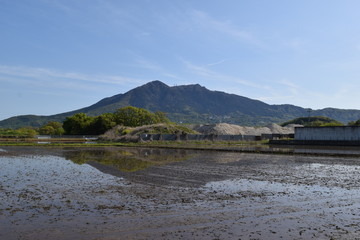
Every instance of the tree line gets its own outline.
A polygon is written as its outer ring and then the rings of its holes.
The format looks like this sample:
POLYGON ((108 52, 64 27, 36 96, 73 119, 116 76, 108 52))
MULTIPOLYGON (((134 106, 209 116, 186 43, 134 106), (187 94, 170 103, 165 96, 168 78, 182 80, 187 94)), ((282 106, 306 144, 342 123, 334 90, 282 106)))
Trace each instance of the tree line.
MULTIPOLYGON (((131 127, 161 123, 170 123, 170 121, 163 112, 157 112, 153 113, 145 109, 129 106, 127 107, 120 108, 114 113, 105 113, 98 116, 89 116, 84 113, 78 113, 66 118, 63 122, 50 122, 37 129, 24 127, 16 130, 10 129, 0 129, 0 137, 5 137, 9 136, 16 137, 33 137, 38 134, 45 135, 99 135, 104 133, 117 125, 121 125, 131 127)), ((280 125, 284 126, 290 124, 300 124, 306 126, 344 126, 341 122, 325 117, 320 116, 316 117, 303 117, 292 120, 280 125)), ((360 119, 356 121, 352 121, 347 124, 349 126, 360 126, 360 119)))
POLYGON ((309 117, 301 117, 288 121, 279 125, 284 126, 291 124, 297 124, 302 125, 308 127, 323 127, 342 126, 360 126, 360 119, 355 121, 351 121, 346 125, 338 121, 337 120, 322 116, 313 116, 309 117))
POLYGON ((94 117, 88 116, 84 113, 78 113, 70 117, 66 118, 62 125, 65 134, 72 135, 98 135, 103 133, 117 125, 121 125, 131 127, 154 124, 159 123, 169 123, 170 121, 163 112, 158 112, 152 113, 146 109, 129 106, 118 109, 115 113, 105 113, 99 116, 94 117))
POLYGON ((117 125, 121 125, 131 127, 161 123, 170 123, 170 121, 163 112, 157 112, 153 113, 145 109, 129 106, 127 107, 120 108, 114 113, 105 113, 98 116, 89 116, 84 113, 78 113, 66 118, 63 122, 49 122, 37 129, 29 128, 23 128, 16 130, 0 130, 0 135, 6 136, 7 135, 28 137, 32 137, 38 134, 43 135, 98 135, 104 133, 117 125))

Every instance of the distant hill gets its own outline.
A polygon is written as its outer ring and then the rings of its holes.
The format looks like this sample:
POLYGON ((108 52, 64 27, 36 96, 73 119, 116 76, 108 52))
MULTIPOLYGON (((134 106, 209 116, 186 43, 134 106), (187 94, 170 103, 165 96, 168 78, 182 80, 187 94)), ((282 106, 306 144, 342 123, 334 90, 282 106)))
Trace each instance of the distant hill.
POLYGON ((308 127, 332 126, 340 126, 344 125, 340 122, 336 120, 332 119, 328 117, 320 116, 315 116, 311 117, 300 117, 286 122, 280 125, 282 126, 286 126, 291 124, 302 125, 308 127))
MULTIPOLYGON (((282 123, 295 118, 308 116, 309 109, 287 104, 283 105, 270 105, 263 102, 245 97, 218 91, 211 91, 197 84, 191 85, 175 86, 171 87, 159 81, 153 81, 141 86, 133 89, 125 93, 102 99, 98 102, 88 107, 73 111, 49 116, 42 116, 28 115, 13 117, 0 122, 0 128, 16 128, 24 126, 40 126, 50 121, 62 121, 68 116, 81 112, 94 116, 109 112, 113 112, 119 108, 127 106, 133 106, 147 109, 153 112, 158 111, 165 112, 170 119, 175 122, 190 123, 217 123, 221 122, 251 126, 263 126, 270 123, 282 123)), ((319 110, 311 110, 311 116, 324 116, 332 118, 346 124, 348 122, 360 119, 360 110, 348 110, 329 108, 319 110)))

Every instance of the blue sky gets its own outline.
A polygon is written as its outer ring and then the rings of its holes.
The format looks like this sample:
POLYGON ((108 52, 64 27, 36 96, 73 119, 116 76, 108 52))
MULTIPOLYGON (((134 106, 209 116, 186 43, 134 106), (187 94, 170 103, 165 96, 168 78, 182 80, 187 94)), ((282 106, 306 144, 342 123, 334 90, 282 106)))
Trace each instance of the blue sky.
POLYGON ((360 1, 352 0, 271 0, 113 0, 0 0, 0 120, 13 116, 26 114, 49 115, 74 110, 88 106, 106 97, 125 92, 153 80, 160 80, 170 86, 197 83, 210 89, 228 92, 263 101, 270 104, 290 104, 317 109, 328 107, 351 109, 360 109, 360 1))

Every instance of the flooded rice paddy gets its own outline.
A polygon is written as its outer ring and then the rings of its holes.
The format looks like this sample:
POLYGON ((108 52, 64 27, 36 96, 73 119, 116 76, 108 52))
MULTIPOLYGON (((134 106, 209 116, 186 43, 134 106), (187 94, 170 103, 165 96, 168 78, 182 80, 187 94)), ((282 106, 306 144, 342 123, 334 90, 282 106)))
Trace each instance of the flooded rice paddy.
POLYGON ((337 156, 286 155, 186 150, 107 147, 96 148, 8 147, 0 147, 0 239, 97 239, 101 240, 120 239, 360 239, 360 158, 349 155, 345 157, 337 156))

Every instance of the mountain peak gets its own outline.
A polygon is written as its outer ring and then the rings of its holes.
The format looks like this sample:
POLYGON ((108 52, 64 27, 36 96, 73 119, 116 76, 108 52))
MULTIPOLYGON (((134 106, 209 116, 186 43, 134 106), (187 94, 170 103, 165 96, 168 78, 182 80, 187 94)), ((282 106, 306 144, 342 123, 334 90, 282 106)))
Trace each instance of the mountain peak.
POLYGON ((156 80, 149 82, 142 86, 149 86, 164 87, 169 87, 169 86, 159 80, 156 80))

